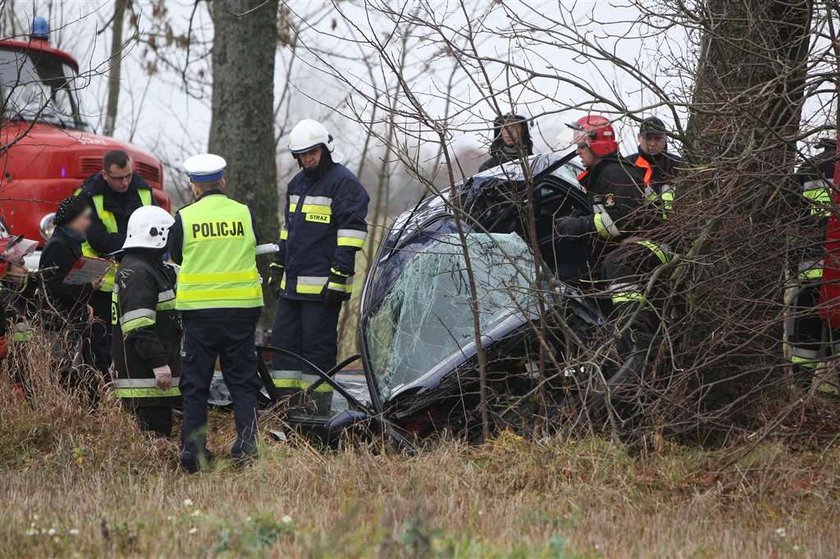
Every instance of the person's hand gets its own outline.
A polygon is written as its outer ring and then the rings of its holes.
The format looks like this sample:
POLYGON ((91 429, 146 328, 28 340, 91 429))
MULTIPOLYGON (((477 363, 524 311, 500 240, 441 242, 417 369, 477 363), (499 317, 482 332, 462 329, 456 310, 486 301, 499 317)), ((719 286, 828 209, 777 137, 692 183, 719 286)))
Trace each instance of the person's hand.
POLYGON ((154 368, 153 371, 156 382, 156 387, 161 390, 165 391, 170 389, 172 386, 172 374, 169 365, 163 365, 165 366, 154 368))
POLYGON ((585 217, 564 216, 555 221, 555 232, 557 236, 562 237, 580 236, 589 232, 589 227, 585 217))
POLYGON ((280 286, 284 270, 283 265, 276 261, 271 263, 269 267, 268 280, 267 284, 271 292, 276 299, 280 294, 280 286))
POLYGON ((0 337, 0 360, 5 359, 8 355, 8 345, 6 335, 0 337))
POLYGON ((323 293, 323 299, 325 306, 332 308, 337 308, 341 306, 345 299, 345 291, 333 288, 330 286, 344 286, 346 282, 346 278, 335 274, 331 274, 323 293))

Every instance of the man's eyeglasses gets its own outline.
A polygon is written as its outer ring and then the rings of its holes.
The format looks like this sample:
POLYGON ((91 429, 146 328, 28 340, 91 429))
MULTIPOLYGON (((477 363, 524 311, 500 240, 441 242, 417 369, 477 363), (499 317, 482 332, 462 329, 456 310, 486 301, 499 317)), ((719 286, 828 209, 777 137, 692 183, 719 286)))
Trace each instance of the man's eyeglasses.
POLYGON ((105 175, 112 180, 118 182, 130 182, 132 178, 133 174, 134 173, 130 173, 126 175, 118 176, 113 175, 105 171, 105 175))

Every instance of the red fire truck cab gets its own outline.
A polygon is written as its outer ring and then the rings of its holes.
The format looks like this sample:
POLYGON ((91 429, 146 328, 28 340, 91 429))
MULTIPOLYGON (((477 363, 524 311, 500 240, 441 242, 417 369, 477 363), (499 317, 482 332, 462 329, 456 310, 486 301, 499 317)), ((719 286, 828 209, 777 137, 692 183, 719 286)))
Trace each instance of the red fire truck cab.
POLYGON ((132 159, 135 171, 152 186, 156 202, 165 209, 170 210, 170 201, 163 189, 163 171, 161 163, 148 152, 136 146, 94 133, 80 102, 80 95, 90 81, 80 76, 78 62, 67 53, 51 46, 48 40, 49 28, 45 19, 38 17, 33 22, 32 34, 28 40, 0 39, 0 184, 0 212, 8 233, 25 236, 42 244, 51 234, 53 216, 59 202, 74 192, 89 177, 102 169, 102 157, 108 151, 118 149, 126 151, 132 159))

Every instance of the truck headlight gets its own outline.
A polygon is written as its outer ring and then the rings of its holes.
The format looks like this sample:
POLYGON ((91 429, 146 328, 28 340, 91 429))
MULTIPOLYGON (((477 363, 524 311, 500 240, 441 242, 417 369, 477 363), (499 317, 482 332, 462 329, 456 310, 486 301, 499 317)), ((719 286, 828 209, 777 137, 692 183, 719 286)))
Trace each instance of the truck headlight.
POLYGON ((40 232, 44 240, 49 240, 53 233, 55 228, 54 223, 55 213, 49 213, 44 215, 40 222, 39 226, 40 232))

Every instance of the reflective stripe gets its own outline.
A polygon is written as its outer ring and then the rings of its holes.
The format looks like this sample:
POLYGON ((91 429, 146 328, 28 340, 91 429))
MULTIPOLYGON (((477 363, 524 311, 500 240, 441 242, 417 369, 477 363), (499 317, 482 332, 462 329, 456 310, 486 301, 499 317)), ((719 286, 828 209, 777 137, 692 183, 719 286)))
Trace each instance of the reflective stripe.
POLYGON ((339 229, 337 233, 337 246, 347 246, 357 248, 362 248, 367 236, 367 232, 351 229, 339 229))
POLYGON ((296 292, 302 294, 320 294, 328 281, 328 277, 318 276, 298 276, 296 282, 296 292))
POLYGON ((128 321, 141 317, 151 318, 153 322, 156 317, 156 311, 151 309, 141 308, 124 313, 120 319, 120 323, 122 324, 128 321))
POLYGON ((158 297, 158 302, 164 302, 175 298, 175 291, 171 289, 170 290, 159 292, 158 297))
MULTIPOLYGON (((270 372, 274 386, 281 389, 298 390, 303 391, 319 380, 320 376, 312 374, 306 374, 298 370, 274 370, 270 372)), ((328 383, 323 383, 316 388, 314 392, 319 393, 333 392, 332 388, 328 383)))
POLYGON ((156 311, 154 310, 141 308, 127 312, 120 317, 119 321, 123 334, 127 334, 127 333, 140 328, 154 326, 156 322, 156 311))
POLYGON ((285 225, 281 228, 280 235, 280 240, 287 240, 288 238, 288 230, 285 226, 285 225))
POLYGON ((820 279, 823 277, 823 272, 824 264, 822 260, 807 260, 799 263, 798 268, 797 281, 809 280, 820 279))
POLYGON ((647 240, 636 240, 635 243, 647 248, 657 256, 660 261, 664 264, 668 262, 669 258, 665 250, 657 244, 647 240))
POLYGON ((632 302, 641 302, 646 300, 646 299, 643 293, 623 293, 621 294, 617 294, 611 297, 611 301, 615 304, 625 303, 632 302))
POLYGON ((597 204, 593 206, 593 210, 595 211, 594 220, 595 227, 600 237, 607 239, 618 237, 622 234, 614 223, 612 219, 601 204, 597 204))
POLYGON ((330 271, 332 275, 340 276, 345 278, 349 277, 349 274, 347 274, 333 267, 330 271))
POLYGON ((807 357, 803 357, 795 355, 791 355, 791 363, 795 365, 809 369, 815 369, 819 366, 819 361, 807 357))
POLYGON ((173 398, 181 396, 181 390, 177 387, 173 387, 165 391, 155 388, 115 388, 115 395, 119 398, 124 399, 147 398, 173 398))
POLYGON ((639 302, 646 300, 641 284, 637 283, 613 283, 608 286, 607 291, 612 294, 611 299, 613 303, 639 302))
POLYGON ((343 293, 346 292, 346 287, 345 285, 333 282, 329 282, 326 287, 331 290, 338 291, 343 293))
MULTIPOLYGON (((182 302, 216 301, 220 300, 231 299, 254 300, 262 298, 262 291, 260 287, 247 287, 243 288, 215 289, 211 291, 180 292, 178 300, 182 302)), ((201 307, 204 308, 220 308, 218 307, 201 307)), ((261 306, 255 304, 252 306, 261 306)), ((246 306, 242 308, 251 308, 246 306)))
POLYGON ((149 318, 145 317, 141 317, 128 320, 124 321, 121 318, 121 328, 124 335, 134 330, 145 327, 154 327, 156 323, 154 319, 149 318))
POLYGON ((167 390, 161 390, 156 387, 156 380, 153 378, 117 378, 114 382, 116 395, 120 398, 166 398, 177 397, 181 395, 179 387, 180 377, 173 377, 172 382, 172 387, 167 390))
POLYGON ((304 196, 302 206, 300 196, 296 195, 291 195, 289 199, 289 212, 294 213, 300 208, 301 213, 311 213, 323 215, 332 215, 332 198, 321 196, 304 196))
MULTIPOLYGON (((151 377, 145 378, 116 378, 114 381, 114 385, 119 388, 154 388, 156 385, 156 379, 151 377)), ((180 377, 173 377, 173 387, 179 385, 180 377)))
POLYGON ((179 274, 178 279, 179 283, 184 284, 198 284, 220 282, 228 282, 249 281, 259 279, 258 271, 254 270, 237 272, 219 272, 179 274))

